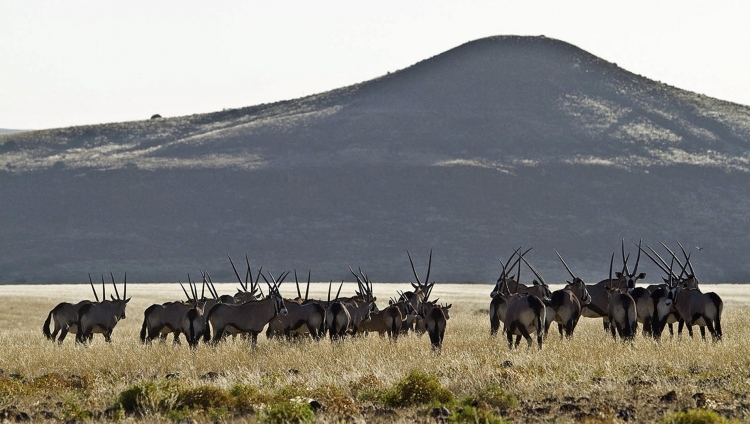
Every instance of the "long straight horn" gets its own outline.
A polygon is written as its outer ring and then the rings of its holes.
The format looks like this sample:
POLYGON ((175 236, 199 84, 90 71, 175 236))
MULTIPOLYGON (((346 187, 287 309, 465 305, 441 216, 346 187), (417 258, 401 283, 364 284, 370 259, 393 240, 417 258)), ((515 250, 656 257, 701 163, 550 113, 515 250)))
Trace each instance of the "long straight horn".
POLYGON ((609 285, 611 289, 612 287, 612 274, 614 257, 615 253, 613 251, 612 255, 609 270, 609 285))
POLYGON ((92 279, 89 272, 88 276, 90 281, 91 287, 95 297, 96 301, 99 302, 99 299, 94 287, 92 279))
POLYGON ((676 256, 676 255, 667 245, 660 241, 659 243, 665 248, 680 266, 684 269, 685 267, 681 262, 676 256))
MULTIPOLYGON (((646 245, 647 248, 658 258, 662 265, 663 266, 660 266, 664 272, 669 273, 668 269, 668 265, 664 259, 652 248, 650 246, 646 245)), ((653 257, 649 256, 652 260, 653 262, 653 257)), ((646 253, 648 252, 643 251, 646 253)), ((673 275, 673 272, 672 274, 669 275, 673 275)))
POLYGON ((335 300, 337 300, 339 297, 343 284, 344 281, 342 280, 339 288, 337 292, 335 300))
POLYGON ((205 270, 205 274, 208 280, 208 283, 211 288, 212 292, 213 290, 214 295, 218 300, 219 296, 214 284, 213 283, 209 273, 207 270, 205 270))
POLYGON ((542 285, 547 286, 546 282, 537 270, 523 257, 520 257, 523 261, 532 271, 539 280, 542 285))
POLYGON ((358 288, 357 295, 359 295, 363 296, 365 295, 361 293, 365 291, 366 291, 364 284, 358 275, 352 270, 351 266, 348 266, 349 269, 351 273, 355 278, 358 284, 358 288))
POLYGON ((105 282, 103 274, 101 275, 102 285, 102 289, 103 293, 102 297, 102 301, 106 300, 106 293, 105 286, 105 282))
POLYGON ((180 285, 184 293, 185 294, 188 301, 192 299, 191 298, 189 294, 187 292, 183 284, 178 279, 178 282, 180 285))
POLYGON ((328 299, 328 304, 330 307, 331 298, 330 300, 331 292, 332 280, 329 281, 328 299))
MULTIPOLYGON (((503 276, 507 276, 506 274, 506 270, 510 269, 514 266, 509 266, 509 265, 511 261, 518 253, 521 249, 523 247, 518 247, 514 252, 508 259, 503 266, 503 276)), ((501 260, 501 264, 502 266, 502 262, 501 260)))
POLYGON ((566 269, 569 273, 571 277, 571 278, 575 279, 576 278, 575 276, 567 264, 556 249, 553 249, 560 260, 566 269))
POLYGON ((262 287, 258 284, 261 276, 262 276, 262 266, 260 266, 255 281, 255 285, 258 289, 260 293, 261 296, 265 296, 265 294, 263 292, 262 287))
POLYGON ((676 240, 682 252, 686 259, 686 263, 689 268, 692 275, 695 276, 695 273, 689 258, 689 256, 686 252, 682 244, 677 240, 676 240))
MULTIPOLYGON (((661 270, 671 276, 671 272, 666 269, 668 268, 665 267, 655 259, 647 252, 645 250, 641 249, 652 262, 658 266, 661 270)), ((647 246, 650 250, 651 248, 647 246)))
POLYGON ((230 263, 232 266, 234 272, 239 283, 243 290, 247 291, 247 287, 244 285, 242 280, 230 256, 228 255, 227 255, 230 261, 230 263))
POLYGON ((114 287, 117 299, 120 299, 119 293, 117 289, 116 285, 112 271, 110 271, 111 276, 113 285, 114 287))
POLYGON ((123 294, 123 299, 126 299, 127 297, 126 293, 127 287, 127 274, 125 271, 124 277, 123 294))
POLYGON ((191 280, 189 273, 188 274, 188 282, 191 289, 191 292, 193 296, 193 300, 196 301, 198 301, 197 287, 196 286, 194 282, 194 281, 191 280))
POLYGON ((429 277, 431 269, 432 255, 433 251, 431 248, 429 256, 428 268, 426 277, 425 282, 425 284, 429 284, 429 277))
POLYGON ((306 289, 305 296, 305 301, 309 300, 308 299, 310 285, 311 279, 311 270, 308 271, 308 276, 306 289))
POLYGON ((279 286, 283 283, 286 278, 290 273, 290 271, 287 271, 287 272, 281 275, 278 281, 277 286, 279 286))
POLYGON ((297 273, 295 268, 294 270, 294 275, 295 279, 296 287, 298 294, 298 298, 301 299, 302 299, 302 297, 299 285, 297 273))
POLYGON ((639 239, 638 249, 638 253, 636 261, 633 272, 633 274, 636 274, 637 272, 638 267, 640 259, 641 252, 642 248, 641 250, 642 239, 639 239))
POLYGON ((413 261, 407 248, 407 255, 408 255, 412 270, 418 285, 422 287, 422 283, 420 279, 419 278, 414 266, 413 261))
POLYGON ((627 266, 627 260, 625 255, 624 242, 624 237, 622 240, 621 248, 622 252, 622 256, 624 265, 624 272, 626 275, 630 275, 630 273, 627 266))
POLYGON ((520 248, 514 252, 514 256, 517 256, 514 262, 509 266, 508 267, 506 263, 506 268, 508 271, 512 271, 513 267, 515 267, 520 261, 520 257, 525 255, 534 248, 528 248, 525 252, 519 254, 520 248))

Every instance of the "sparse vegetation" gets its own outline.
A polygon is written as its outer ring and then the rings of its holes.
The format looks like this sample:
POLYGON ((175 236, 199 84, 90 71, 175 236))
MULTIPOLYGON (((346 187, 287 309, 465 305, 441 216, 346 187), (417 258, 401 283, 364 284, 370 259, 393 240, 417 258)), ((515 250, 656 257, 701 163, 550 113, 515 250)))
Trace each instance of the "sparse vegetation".
MULTIPOLYGON (((746 420, 750 394, 750 308, 746 297, 725 295, 724 338, 719 344, 684 337, 680 340, 666 335, 660 345, 639 335, 632 345, 613 341, 601 328, 600 320, 582 319, 572 341, 550 335, 542 351, 520 349, 510 352, 503 337, 490 338, 488 314, 476 312, 488 308, 487 287, 479 286, 453 287, 437 284, 434 295, 454 303, 442 353, 433 355, 428 338, 409 335, 394 342, 372 335, 332 345, 329 341, 288 343, 261 337, 255 351, 241 338, 212 347, 200 345, 196 351, 169 343, 143 346, 138 339, 141 312, 156 298, 137 295, 144 288, 133 285, 134 297, 126 319, 119 324, 109 345, 97 334, 92 344, 83 348, 67 340, 60 347, 44 339, 39 327, 52 302, 20 296, 7 296, 33 318, 18 323, 12 311, 0 310, 0 345, 4 346, 0 362, 0 413, 10 421, 25 412, 32 420, 174 422, 188 418, 203 422, 333 422, 341 420, 363 420, 369 422, 407 422, 438 419, 449 422, 524 422, 528 419, 573 421, 611 422, 625 415, 639 422, 727 422, 746 420)), ((390 290, 376 285, 375 292, 390 290)))

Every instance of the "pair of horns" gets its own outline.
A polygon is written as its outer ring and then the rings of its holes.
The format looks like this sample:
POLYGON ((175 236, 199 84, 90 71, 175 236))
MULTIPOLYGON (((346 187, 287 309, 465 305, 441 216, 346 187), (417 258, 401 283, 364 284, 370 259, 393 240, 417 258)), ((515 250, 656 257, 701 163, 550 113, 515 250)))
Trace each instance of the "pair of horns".
MULTIPOLYGON (((110 273, 116 296, 116 299, 121 299, 115 281, 112 271, 110 273)), ((90 284, 96 300, 98 302, 100 301, 95 289, 92 279, 89 272, 88 276, 90 281, 90 284)), ((104 278, 103 273, 101 277, 102 279, 102 301, 106 299, 106 294, 104 278)), ((123 297, 122 299, 126 298, 127 280, 127 273, 125 273, 123 289, 123 297)))

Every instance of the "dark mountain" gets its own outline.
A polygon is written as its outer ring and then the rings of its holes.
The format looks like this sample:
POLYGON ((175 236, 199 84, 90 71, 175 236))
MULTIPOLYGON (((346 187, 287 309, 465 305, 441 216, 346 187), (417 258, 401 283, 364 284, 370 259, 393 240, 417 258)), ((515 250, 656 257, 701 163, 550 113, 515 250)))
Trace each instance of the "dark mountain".
MULTIPOLYGON (((295 100, 193 116, 29 132, 0 136, 1 249, 0 282, 86 281, 86 273, 127 272, 133 281, 173 281, 206 267, 215 279, 233 280, 226 254, 275 271, 312 269, 313 280, 348 279, 347 265, 360 266, 376 281, 404 281, 412 278, 405 250, 409 249, 423 273, 430 248, 434 249, 433 277, 438 281, 494 281, 501 270, 496 258, 508 256, 518 246, 534 247, 527 257, 552 282, 567 276, 551 248, 557 248, 575 271, 591 283, 606 277, 610 256, 624 238, 632 256, 639 238, 655 248, 660 240, 676 248, 675 238, 684 243, 702 282, 742 282, 750 280, 750 108, 667 86, 633 74, 567 43, 542 37, 495 37, 473 41, 403 70, 361 84, 295 100)), ((661 272, 645 258, 642 267, 651 282, 660 280, 661 272)))

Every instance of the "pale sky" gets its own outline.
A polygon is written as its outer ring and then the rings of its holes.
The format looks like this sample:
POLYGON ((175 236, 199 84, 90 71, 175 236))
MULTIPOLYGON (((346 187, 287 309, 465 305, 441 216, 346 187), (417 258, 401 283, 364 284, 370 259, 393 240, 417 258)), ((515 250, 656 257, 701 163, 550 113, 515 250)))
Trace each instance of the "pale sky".
POLYGON ((154 112, 166 117, 203 113, 295 98, 365 81, 406 67, 471 40, 494 35, 543 35, 570 43, 630 71, 684 89, 750 106, 750 1, 452 1, 130 1, 48 1, 0 0, 0 128, 37 129, 148 119, 154 112))

